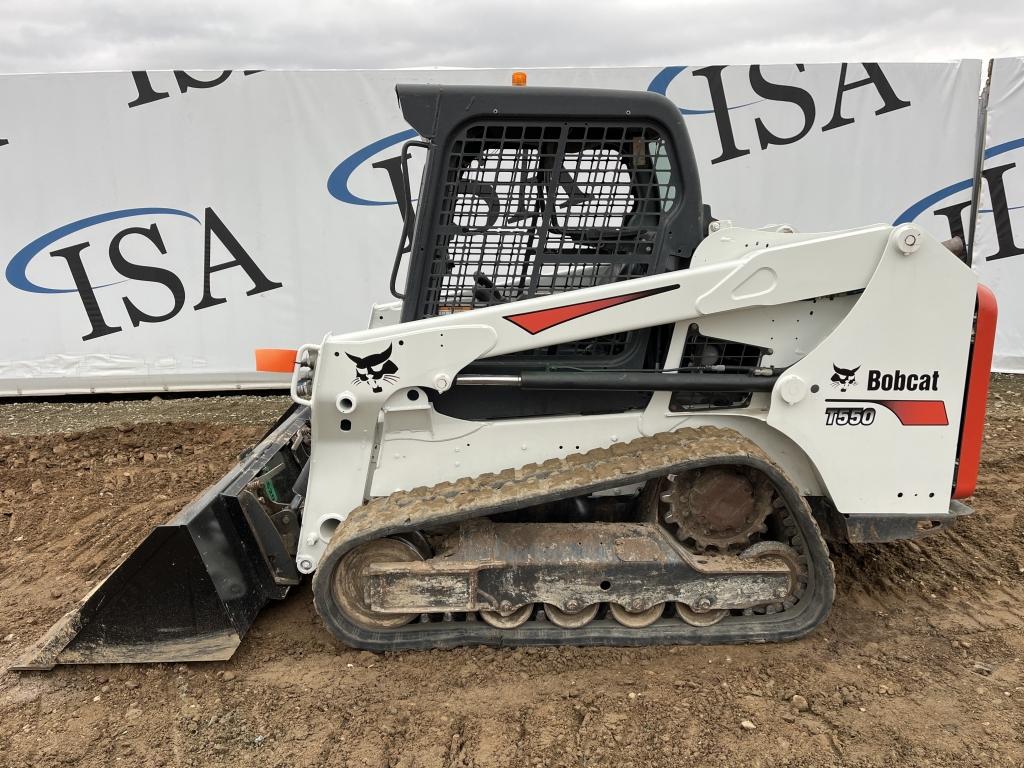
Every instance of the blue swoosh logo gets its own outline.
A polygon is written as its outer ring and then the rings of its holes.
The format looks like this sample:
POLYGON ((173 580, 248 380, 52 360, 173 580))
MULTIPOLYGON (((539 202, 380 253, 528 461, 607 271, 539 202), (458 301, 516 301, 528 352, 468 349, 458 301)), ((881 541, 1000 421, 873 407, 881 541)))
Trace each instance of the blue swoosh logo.
POLYGON ((349 180, 353 172, 362 164, 378 153, 387 148, 418 137, 416 130, 409 129, 386 137, 376 141, 362 148, 344 160, 333 170, 328 179, 327 188, 332 197, 346 203, 369 206, 397 205, 397 200, 386 201, 370 200, 359 196, 352 192, 349 186, 349 180))
MULTIPOLYGON (((674 66, 665 68, 655 76, 647 87, 647 91, 659 94, 667 97, 667 90, 670 83, 688 67, 686 66, 674 66)), ((681 115, 698 115, 713 114, 715 109, 695 109, 679 107, 681 115)), ((762 102, 765 99, 759 99, 754 101, 734 106, 728 107, 728 111, 742 108, 762 102)))
MULTIPOLYGON (((893 224, 893 226, 914 221, 918 216, 940 201, 959 192, 970 189, 973 183, 973 179, 966 179, 943 188, 915 203, 897 217, 893 224)), ((992 146, 984 151, 984 159, 988 159, 1024 146, 1024 138, 1020 138, 992 146)), ((978 212, 991 213, 991 209, 983 209, 978 212)), ((1014 206, 1011 210, 1024 206, 1014 206)))
POLYGON ((919 215, 940 201, 954 194, 972 188, 973 179, 966 179, 941 189, 922 199, 907 209, 893 222, 893 226, 914 221, 919 215))
MULTIPOLYGON (((5 272, 6 279, 14 287, 27 292, 47 294, 55 294, 76 292, 77 288, 60 289, 41 286, 32 282, 27 276, 26 272, 30 262, 36 255, 54 243, 75 232, 102 223, 113 220, 138 216, 159 215, 173 215, 187 217, 201 224, 197 217, 187 211, 170 208, 134 208, 114 211, 85 218, 60 227, 34 240, 17 252, 7 265, 5 272)), ((118 284, 126 281, 117 281, 92 287, 96 289, 118 284)))
POLYGON ((1012 150, 1024 146, 1024 138, 1017 138, 1019 139, 1008 141, 1003 143, 989 148, 984 151, 984 156, 986 160, 992 157, 1012 150))

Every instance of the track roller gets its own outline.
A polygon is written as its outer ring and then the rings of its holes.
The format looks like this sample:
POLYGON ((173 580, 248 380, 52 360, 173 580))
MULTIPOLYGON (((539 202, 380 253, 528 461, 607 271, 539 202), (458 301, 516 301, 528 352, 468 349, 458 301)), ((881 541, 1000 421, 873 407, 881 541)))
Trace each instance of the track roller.
POLYGON ((559 627, 569 629, 574 629, 582 627, 589 623, 596 617, 600 604, 596 603, 575 611, 564 611, 551 604, 544 603, 544 611, 549 621, 559 627))
POLYGON ((709 627, 723 620, 730 613, 727 609, 710 610, 699 612, 680 602, 676 602, 675 607, 678 615, 681 620, 690 625, 696 627, 709 627))
POLYGON ((533 604, 527 604, 506 615, 496 611, 481 610, 479 613, 482 620, 486 623, 493 627, 501 629, 512 629, 520 626, 526 622, 531 616, 533 608, 533 604))
POLYGON ((632 628, 641 628, 649 626, 659 620, 663 616, 665 604, 659 603, 646 610, 633 611, 617 603, 609 603, 609 613, 616 621, 624 626, 632 628))

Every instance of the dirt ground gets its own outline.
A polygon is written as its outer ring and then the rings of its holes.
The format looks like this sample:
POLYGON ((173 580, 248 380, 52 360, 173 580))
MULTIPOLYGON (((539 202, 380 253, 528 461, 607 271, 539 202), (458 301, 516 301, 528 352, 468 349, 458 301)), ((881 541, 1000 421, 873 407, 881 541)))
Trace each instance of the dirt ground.
MULTIPOLYGON (((403 766, 614 766, 1024 766, 1024 379, 995 377, 976 513, 953 530, 917 543, 836 548, 838 591, 834 611, 823 627, 801 641, 771 646, 623 649, 469 649, 375 655, 346 648, 329 637, 313 611, 308 583, 261 615, 230 663, 70 668, 44 673, 0 673, 0 766, 403 766)), ((283 397, 246 397, 97 403, 0 405, 0 670, 111 569, 152 526, 169 518, 186 499, 217 478, 284 408, 283 397)))

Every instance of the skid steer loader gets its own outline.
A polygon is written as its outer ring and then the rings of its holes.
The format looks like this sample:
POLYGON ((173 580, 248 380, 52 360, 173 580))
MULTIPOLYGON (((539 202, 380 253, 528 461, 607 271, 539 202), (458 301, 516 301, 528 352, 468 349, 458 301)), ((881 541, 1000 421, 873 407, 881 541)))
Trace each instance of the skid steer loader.
POLYGON ((971 511, 958 500, 971 495, 977 477, 996 313, 992 295, 958 256, 959 243, 941 244, 913 224, 801 235, 785 225, 752 230, 714 219, 702 201, 693 152, 679 111, 667 99, 650 93, 541 88, 399 85, 396 92, 405 118, 423 138, 403 146, 403 227, 391 281, 397 301, 373 306, 368 329, 332 335, 294 351, 258 353, 264 370, 286 363, 295 405, 226 477, 149 536, 115 571, 25 654, 16 667, 37 670, 60 664, 228 659, 260 609, 311 574, 315 606, 330 632, 349 645, 372 650, 443 648, 460 645, 723 643, 780 641, 803 636, 827 617, 835 581, 825 539, 881 543, 931 534, 971 511), (408 160, 414 151, 426 156, 417 203, 409 187, 408 160))

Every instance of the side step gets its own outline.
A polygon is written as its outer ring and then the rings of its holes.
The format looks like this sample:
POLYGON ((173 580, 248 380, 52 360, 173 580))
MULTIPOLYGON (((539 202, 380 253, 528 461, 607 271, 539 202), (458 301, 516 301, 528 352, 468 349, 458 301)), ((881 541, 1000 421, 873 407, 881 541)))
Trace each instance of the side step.
POLYGON ((217 483, 204 491, 169 522, 152 530, 143 542, 80 602, 17 659, 11 670, 48 670, 59 664, 131 663, 228 660, 262 608, 272 599, 282 599, 300 578, 293 561, 299 525, 298 510, 305 479, 304 467, 308 458, 308 409, 295 407, 217 483))

